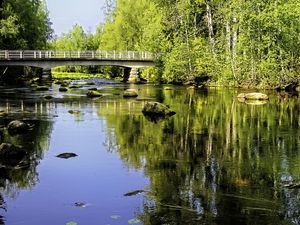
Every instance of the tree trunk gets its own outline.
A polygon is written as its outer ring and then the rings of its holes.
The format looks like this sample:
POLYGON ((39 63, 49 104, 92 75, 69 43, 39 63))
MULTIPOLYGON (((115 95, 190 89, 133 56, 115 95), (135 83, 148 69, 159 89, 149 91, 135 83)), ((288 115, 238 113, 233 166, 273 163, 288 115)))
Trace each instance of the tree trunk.
POLYGON ((215 54, 215 42, 214 38, 213 25, 212 14, 209 0, 207 0, 206 3, 206 8, 207 22, 209 34, 209 39, 211 43, 211 49, 214 56, 215 54))
POLYGON ((233 19, 233 31, 231 47, 231 68, 234 79, 237 80, 237 77, 235 67, 236 61, 235 63, 236 55, 236 45, 238 36, 237 35, 238 30, 237 25, 237 20, 235 16, 233 19))

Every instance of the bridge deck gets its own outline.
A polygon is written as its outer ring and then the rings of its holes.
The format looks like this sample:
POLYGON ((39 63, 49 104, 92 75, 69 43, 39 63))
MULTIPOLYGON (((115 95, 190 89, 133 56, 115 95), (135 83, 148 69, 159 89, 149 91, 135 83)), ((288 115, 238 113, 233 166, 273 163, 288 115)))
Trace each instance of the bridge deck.
POLYGON ((126 51, 105 51, 101 50, 93 51, 89 51, 57 50, 0 50, 0 61, 18 60, 22 61, 31 60, 43 61, 44 60, 71 60, 69 61, 76 60, 111 60, 111 61, 115 60, 122 61, 122 60, 127 61, 153 61, 155 56, 150 52, 126 51))

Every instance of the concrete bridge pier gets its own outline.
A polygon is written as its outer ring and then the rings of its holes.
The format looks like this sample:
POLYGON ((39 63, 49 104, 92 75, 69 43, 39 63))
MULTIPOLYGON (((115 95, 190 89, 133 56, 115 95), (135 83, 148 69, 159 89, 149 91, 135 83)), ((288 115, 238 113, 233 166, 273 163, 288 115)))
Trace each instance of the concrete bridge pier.
POLYGON ((40 80, 43 84, 43 82, 47 82, 51 81, 52 78, 51 69, 41 69, 40 76, 40 80))
POLYGON ((128 83, 139 83, 140 81, 140 72, 138 68, 131 68, 130 75, 129 73, 128 83))

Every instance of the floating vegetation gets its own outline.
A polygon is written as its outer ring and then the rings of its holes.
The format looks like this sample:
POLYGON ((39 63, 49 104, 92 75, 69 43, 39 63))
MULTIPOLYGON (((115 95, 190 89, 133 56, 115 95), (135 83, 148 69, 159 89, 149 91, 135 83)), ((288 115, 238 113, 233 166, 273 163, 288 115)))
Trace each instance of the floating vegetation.
POLYGON ((128 223, 131 224, 137 224, 142 222, 138 219, 134 219, 136 218, 128 220, 128 223))
POLYGON ((67 225, 77 225, 77 223, 72 221, 67 223, 65 224, 67 225))
POLYGON ((122 217, 118 215, 117 215, 112 215, 111 218, 114 219, 118 219, 122 217))

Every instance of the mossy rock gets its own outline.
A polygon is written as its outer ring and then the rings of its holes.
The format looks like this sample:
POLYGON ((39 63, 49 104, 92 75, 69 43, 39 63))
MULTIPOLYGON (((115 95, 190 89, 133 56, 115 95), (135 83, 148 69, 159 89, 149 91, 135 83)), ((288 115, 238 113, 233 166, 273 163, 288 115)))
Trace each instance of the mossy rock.
POLYGON ((53 96, 46 94, 48 95, 44 95, 43 98, 49 100, 53 99, 53 96))
POLYGON ((48 91, 49 89, 49 87, 47 86, 37 86, 36 89, 38 91, 48 91))
POLYGON ((270 98, 265 94, 257 92, 252 92, 254 93, 241 93, 237 96, 239 99, 252 100, 267 100, 270 98))
POLYGON ((60 87, 59 90, 61 92, 67 92, 68 90, 68 88, 64 87, 60 87))
POLYGON ((73 114, 80 114, 82 113, 78 110, 68 110, 68 113, 73 114))
POLYGON ((99 89, 95 88, 90 88, 87 90, 92 91, 97 91, 99 89))
POLYGON ((103 95, 97 91, 88 91, 87 94, 88 97, 100 97, 103 95))
POLYGON ((77 89, 82 88, 82 85, 72 85, 68 87, 72 89, 77 89))
POLYGON ((145 114, 150 115, 167 116, 171 116, 177 113, 173 112, 175 111, 169 110, 171 109, 167 106, 161 103, 157 102, 147 102, 144 107, 142 111, 145 114))
POLYGON ((127 91, 126 89, 123 93, 123 97, 126 98, 133 98, 138 96, 138 94, 136 90, 128 89, 127 91))

